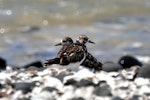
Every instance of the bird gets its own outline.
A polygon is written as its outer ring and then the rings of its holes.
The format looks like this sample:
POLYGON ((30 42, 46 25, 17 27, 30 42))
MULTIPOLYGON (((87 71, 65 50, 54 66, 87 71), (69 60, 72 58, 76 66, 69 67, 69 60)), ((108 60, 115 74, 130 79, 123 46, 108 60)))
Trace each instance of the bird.
MULTIPOLYGON (((85 59, 80 65, 88 68, 94 70, 94 72, 102 70, 102 63, 95 58, 92 54, 87 51, 86 58, 85 59)), ((86 45, 85 44, 87 40, 88 40, 89 43, 91 43, 95 44, 93 41, 87 39, 89 38, 87 36, 83 34, 84 35, 80 35, 78 39, 77 38, 76 43, 82 45, 86 48, 86 45), (82 38, 84 38, 84 42, 83 39, 82 38)))
POLYGON ((87 48, 85 44, 87 43, 91 43, 96 44, 88 38, 85 34, 81 34, 76 40, 76 43, 72 43, 72 45, 68 46, 66 51, 65 51, 63 55, 64 55, 64 58, 67 58, 65 59, 72 63, 77 62, 81 62, 83 59, 83 62, 86 57, 87 53, 87 48))
POLYGON ((56 57, 53 59, 47 60, 47 62, 45 62, 46 67, 48 65, 56 64, 65 65, 69 65, 71 63, 83 62, 86 57, 87 51, 87 49, 85 45, 87 42, 95 44, 93 43, 95 42, 93 42, 85 35, 81 35, 77 38, 76 43, 71 42, 73 41, 69 42, 70 39, 63 38, 61 42, 61 43, 56 44, 56 46, 61 45, 62 45, 62 49, 59 49, 61 50, 57 53, 57 57, 56 57))
POLYGON ((87 55, 85 59, 80 65, 90 69, 94 71, 95 72, 102 70, 102 68, 103 64, 94 57, 91 53, 87 52, 87 55))
POLYGON ((85 44, 88 42, 91 43, 96 44, 88 38, 85 34, 81 34, 76 40, 76 43, 73 43, 73 41, 70 37, 68 38, 64 37, 61 42, 55 45, 56 46, 60 46, 61 44, 62 48, 58 53, 56 58, 48 60, 45 64, 48 65, 54 64, 67 65, 71 63, 75 63, 80 62, 80 66, 83 66, 90 69, 94 69, 94 71, 97 71, 102 70, 102 63, 97 60, 94 56, 87 51, 87 48, 85 44), (55 60, 57 59, 57 61, 53 61, 55 60))
POLYGON ((60 43, 54 45, 56 46, 60 46, 61 44, 62 47, 58 53, 57 52, 57 56, 59 59, 62 55, 64 51, 65 53, 65 51, 69 45, 71 45, 73 42, 72 38, 67 36, 68 37, 64 37, 60 42, 60 43))
MULTIPOLYGON (((62 47, 58 52, 56 57, 52 59, 46 60, 47 61, 43 64, 46 66, 54 64, 60 64, 60 61, 63 54, 66 50, 68 46, 72 44, 73 42, 72 38, 67 36, 63 38, 60 42, 60 43, 55 44, 55 46, 60 46, 61 44, 62 47)), ((67 65, 67 64, 66 63, 66 65, 67 65)))

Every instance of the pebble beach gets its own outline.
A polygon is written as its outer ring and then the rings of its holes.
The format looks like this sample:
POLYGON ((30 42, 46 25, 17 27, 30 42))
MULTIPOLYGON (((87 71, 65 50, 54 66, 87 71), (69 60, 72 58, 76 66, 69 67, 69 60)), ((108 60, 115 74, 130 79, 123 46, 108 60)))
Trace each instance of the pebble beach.
POLYGON ((125 0, 119 1, 121 0, 98 0, 92 1, 88 0, 78 1, 71 0, 67 1, 61 0, 32 0, 28 1, 12 0, 0 0, 0 67, 0 100, 150 100, 150 47, 150 23, 150 1, 148 0, 140 1, 142 0, 135 0, 129 1, 125 0), (101 71, 94 72, 90 69, 82 68, 73 64, 73 68, 76 67, 76 70, 67 68, 67 66, 51 65, 53 66, 44 66, 44 62, 48 59, 51 59, 55 57, 60 48, 60 47, 53 46, 61 41, 61 39, 66 36, 70 36, 74 42, 80 34, 86 34, 96 44, 86 44, 88 51, 99 61, 103 64, 101 71))
POLYGON ((59 65, 57 65, 53 66, 53 68, 50 66, 46 67, 42 66, 38 66, 42 63, 37 62, 30 64, 29 63, 26 67, 18 68, 13 69, 12 66, 8 66, 7 65, 6 70, 2 70, 0 74, 0 90, 1 88, 0 96, 2 100, 102 100, 100 99, 109 100, 149 100, 150 98, 150 81, 149 77, 150 65, 143 65, 142 69, 137 59, 134 58, 133 60, 130 59, 131 56, 124 56, 124 58, 128 58, 128 60, 122 59, 122 58, 119 60, 124 60, 125 63, 122 65, 116 64, 118 63, 108 62, 103 65, 103 70, 98 72, 93 73, 92 71, 86 68, 79 69, 76 71, 71 70, 67 70, 65 67, 60 69, 56 67, 59 65), (130 66, 130 68, 124 69, 123 65, 131 65, 131 63, 126 63, 130 61, 137 60, 134 64, 132 63, 134 66, 130 66), (136 70, 139 69, 138 71, 136 70))

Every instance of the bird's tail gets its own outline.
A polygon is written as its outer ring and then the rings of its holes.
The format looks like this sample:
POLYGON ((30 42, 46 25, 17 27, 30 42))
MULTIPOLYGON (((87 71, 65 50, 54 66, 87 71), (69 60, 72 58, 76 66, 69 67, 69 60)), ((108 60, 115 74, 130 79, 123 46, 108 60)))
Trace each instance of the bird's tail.
POLYGON ((46 61, 44 64, 46 66, 54 64, 59 64, 60 62, 60 58, 56 58, 47 60, 46 61))

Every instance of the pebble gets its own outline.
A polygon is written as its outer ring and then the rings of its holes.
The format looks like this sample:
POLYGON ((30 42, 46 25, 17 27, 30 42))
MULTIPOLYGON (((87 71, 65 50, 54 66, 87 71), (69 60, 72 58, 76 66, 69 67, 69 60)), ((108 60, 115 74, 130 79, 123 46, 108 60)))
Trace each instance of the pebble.
POLYGON ((149 79, 140 78, 136 78, 134 81, 137 86, 140 86, 149 85, 150 81, 149 79))
POLYGON ((142 67, 136 66, 134 66, 130 68, 127 68, 121 71, 122 76, 126 79, 133 80, 134 80, 141 68, 142 67))
POLYGON ((104 84, 103 84, 101 86, 94 88, 96 89, 92 92, 96 95, 99 96, 112 96, 111 90, 109 86, 110 85, 104 84))
POLYGON ((57 91, 59 90, 53 87, 45 87, 41 90, 43 91, 54 92, 52 91, 57 91))
POLYGON ((95 86, 97 84, 92 83, 94 82, 87 80, 83 79, 79 81, 72 80, 68 80, 64 85, 72 85, 76 87, 80 87, 85 86, 85 87, 90 86, 95 86))
MULTIPOLYGON (((138 75, 136 76, 134 80, 131 80, 136 73, 140 74, 140 72, 146 69, 142 69, 149 66, 150 65, 145 65, 142 67, 140 67, 139 71, 135 70, 140 66, 132 66, 131 68, 121 69, 120 64, 119 67, 119 71, 116 67, 116 70, 105 70, 98 72, 94 73, 88 69, 84 69, 84 68, 76 72, 71 72, 64 69, 52 68, 48 67, 41 70, 37 70, 36 68, 43 68, 43 66, 39 67, 33 66, 28 66, 23 72, 21 69, 15 70, 11 69, 4 71, 0 72, 0 87, 1 91, 0 94, 1 98, 5 98, 5 100, 9 100, 11 96, 11 100, 99 100, 103 99, 108 100, 124 100, 125 98, 129 100, 150 99, 150 80, 149 78, 137 77, 138 75), (127 77, 128 73, 132 77, 127 77), (26 70, 29 68, 31 70, 26 70)), ((107 67, 112 67, 115 65, 119 65, 117 64, 112 62, 110 63, 106 63, 107 67)), ((27 65, 31 65, 33 64, 29 64, 27 65)))
POLYGON ((63 83, 58 79, 54 77, 49 76, 45 76, 44 78, 45 82, 44 80, 44 86, 54 87, 55 88, 59 90, 62 90, 63 86, 63 83))
POLYGON ((19 90, 20 90, 24 93, 32 92, 31 91, 33 87, 34 89, 35 83, 35 82, 28 83, 26 82, 20 82, 13 84, 14 89, 19 90))

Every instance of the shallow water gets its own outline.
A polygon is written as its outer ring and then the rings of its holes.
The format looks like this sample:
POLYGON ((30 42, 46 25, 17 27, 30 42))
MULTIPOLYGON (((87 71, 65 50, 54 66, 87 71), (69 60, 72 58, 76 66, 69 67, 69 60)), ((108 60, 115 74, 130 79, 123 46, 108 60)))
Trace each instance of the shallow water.
POLYGON ((0 0, 0 48, 0 56, 8 60, 8 65, 18 65, 20 66, 32 61, 39 60, 43 61, 47 59, 55 56, 59 47, 55 47, 54 44, 58 43, 62 37, 66 36, 70 36, 75 39, 78 35, 83 33, 88 35, 96 44, 95 45, 89 44, 87 46, 89 51, 98 59, 102 62, 108 61, 117 61, 122 55, 127 54, 131 54, 135 56, 150 57, 150 44, 150 1, 148 0, 113 0, 97 0, 93 1, 89 0, 65 0, 28 0, 0 0))

